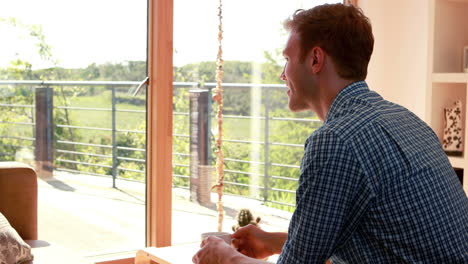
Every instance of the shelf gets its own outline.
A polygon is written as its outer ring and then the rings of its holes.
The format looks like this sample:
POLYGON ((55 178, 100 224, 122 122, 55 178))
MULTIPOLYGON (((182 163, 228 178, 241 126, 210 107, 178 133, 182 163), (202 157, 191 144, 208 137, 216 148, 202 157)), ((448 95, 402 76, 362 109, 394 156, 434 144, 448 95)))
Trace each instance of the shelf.
POLYGON ((432 76, 432 82, 439 83, 468 83, 468 73, 433 73, 432 76))
POLYGON ((452 166, 453 167, 457 168, 461 168, 464 169, 465 163, 465 161, 463 157, 456 157, 450 156, 448 157, 450 162, 452 166))
MULTIPOLYGON (((464 46, 468 45, 468 33, 463 25, 466 25, 466 19, 468 12, 468 0, 429 0, 429 40, 428 44, 429 54, 429 69, 427 99, 426 117, 431 127, 438 136, 443 135, 445 119, 443 109, 453 104, 456 99, 462 101, 462 111, 463 147, 465 153, 463 157, 459 157, 447 156, 453 168, 468 170, 468 77, 468 72, 463 72, 463 52, 464 46)), ((464 173, 463 184, 463 188, 468 197, 468 173, 464 173)))

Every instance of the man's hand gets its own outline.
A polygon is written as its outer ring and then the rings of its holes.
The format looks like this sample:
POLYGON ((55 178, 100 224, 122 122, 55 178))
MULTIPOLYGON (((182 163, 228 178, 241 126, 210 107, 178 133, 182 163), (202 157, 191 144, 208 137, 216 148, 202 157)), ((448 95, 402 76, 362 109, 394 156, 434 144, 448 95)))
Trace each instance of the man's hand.
POLYGON ((235 232, 232 236, 234 238, 233 243, 234 247, 238 249, 238 251, 247 256, 258 259, 263 259, 272 255, 281 253, 282 246, 283 246, 287 238, 287 233, 274 233, 266 232, 257 227, 253 225, 248 225, 241 228, 235 232))
POLYGON ((222 264, 232 263, 232 261, 235 257, 240 255, 235 249, 226 243, 223 239, 214 236, 210 236, 201 242, 201 249, 194 255, 192 259, 193 263, 200 264, 222 264))

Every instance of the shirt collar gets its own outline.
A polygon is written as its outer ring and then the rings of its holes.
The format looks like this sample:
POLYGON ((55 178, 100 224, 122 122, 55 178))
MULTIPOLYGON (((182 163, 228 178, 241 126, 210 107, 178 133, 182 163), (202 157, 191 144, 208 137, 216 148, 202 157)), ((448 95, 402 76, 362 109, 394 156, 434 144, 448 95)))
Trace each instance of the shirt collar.
POLYGON ((324 123, 326 123, 332 120, 340 111, 339 109, 343 107, 350 97, 354 97, 365 92, 368 92, 369 90, 367 83, 364 81, 358 81, 350 84, 345 87, 338 93, 333 102, 328 112, 324 123))

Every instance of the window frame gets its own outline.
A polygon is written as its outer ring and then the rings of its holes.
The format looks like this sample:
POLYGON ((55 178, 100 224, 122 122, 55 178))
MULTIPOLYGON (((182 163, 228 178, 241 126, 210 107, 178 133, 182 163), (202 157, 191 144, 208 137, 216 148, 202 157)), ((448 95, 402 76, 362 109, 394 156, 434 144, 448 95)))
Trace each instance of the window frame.
POLYGON ((174 0, 148 0, 148 70, 149 84, 147 90, 147 147, 146 222, 146 246, 162 247, 171 245, 172 215, 172 119, 173 111, 172 107, 173 87, 173 12, 174 0))

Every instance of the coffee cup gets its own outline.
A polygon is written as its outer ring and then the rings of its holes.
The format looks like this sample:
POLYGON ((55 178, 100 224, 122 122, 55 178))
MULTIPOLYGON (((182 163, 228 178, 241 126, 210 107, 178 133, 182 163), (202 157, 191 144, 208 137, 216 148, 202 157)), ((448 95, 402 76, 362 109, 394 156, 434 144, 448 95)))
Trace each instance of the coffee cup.
POLYGON ((215 236, 224 240, 227 244, 231 245, 231 239, 232 241, 231 235, 230 233, 224 232, 206 232, 201 234, 201 239, 202 241, 206 239, 207 237, 211 236, 215 236))

